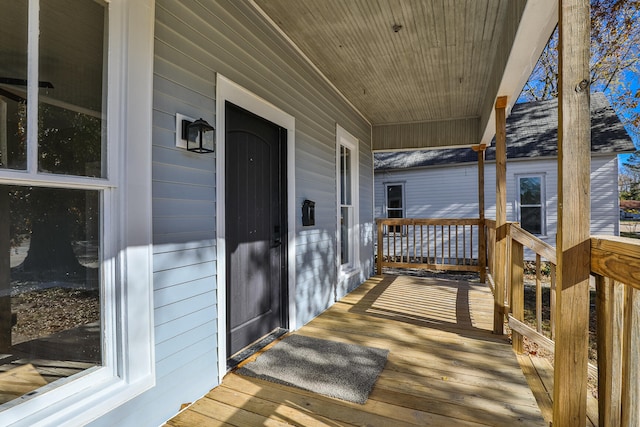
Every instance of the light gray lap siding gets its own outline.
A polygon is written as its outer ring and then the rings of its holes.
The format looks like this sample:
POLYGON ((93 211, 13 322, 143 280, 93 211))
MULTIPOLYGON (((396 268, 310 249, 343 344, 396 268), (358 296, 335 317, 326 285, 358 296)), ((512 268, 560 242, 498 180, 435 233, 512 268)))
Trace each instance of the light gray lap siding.
MULTIPOLYGON (((340 125, 360 140, 360 220, 370 227, 373 207, 373 183, 370 127, 297 53, 247 2, 182 2, 158 0, 156 4, 153 121, 153 208, 156 363, 157 383, 153 389, 98 421, 94 425, 136 425, 143 419, 145 425, 159 425, 179 410, 180 404, 200 397, 217 383, 217 295, 220 285, 216 276, 216 187, 215 154, 197 155, 175 147, 175 113, 215 122, 216 73, 220 73, 294 117, 296 125, 295 145, 296 279, 296 323, 301 326, 333 303, 337 276, 336 124, 340 125), (316 201, 316 227, 302 227, 299 210, 304 198, 316 201)), ((371 272, 372 244, 370 237, 360 251, 365 272, 357 278, 364 279, 371 272)))

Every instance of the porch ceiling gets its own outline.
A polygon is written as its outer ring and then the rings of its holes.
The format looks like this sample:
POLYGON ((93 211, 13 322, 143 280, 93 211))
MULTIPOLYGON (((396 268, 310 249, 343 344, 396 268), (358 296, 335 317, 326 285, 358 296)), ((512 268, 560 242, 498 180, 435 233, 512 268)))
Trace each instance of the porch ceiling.
MULTIPOLYGON (((556 22, 548 22, 555 12, 557 2, 492 0, 347 0, 253 0, 255 5, 277 25, 301 51, 374 127, 374 149, 404 149, 435 146, 453 146, 477 144, 484 136, 494 103, 500 89, 521 22, 537 25, 538 39, 543 40, 542 45, 535 48, 539 54, 556 22), (536 12, 546 25, 530 22, 534 16, 536 12)), ((530 71, 521 69, 515 71, 519 76, 519 86, 506 96, 516 98, 530 71)), ((539 44, 539 40, 525 40, 525 44, 539 44)), ((538 56, 526 62, 535 64, 538 56)))

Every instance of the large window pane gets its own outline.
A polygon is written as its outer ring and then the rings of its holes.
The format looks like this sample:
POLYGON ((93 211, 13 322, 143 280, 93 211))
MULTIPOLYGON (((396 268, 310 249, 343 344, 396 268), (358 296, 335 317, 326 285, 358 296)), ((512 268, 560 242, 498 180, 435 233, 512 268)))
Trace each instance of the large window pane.
POLYGON ((0 144, 0 168, 19 169, 26 170, 26 134, 27 130, 26 115, 27 46, 27 35, 28 1, 0 0, 0 144))
MULTIPOLYGON (((403 199, 403 186, 399 184, 395 185, 387 185, 387 218, 404 218, 403 199)), ((398 233, 402 232, 402 226, 388 226, 388 232, 398 233)))
POLYGON ((350 211, 350 207, 341 207, 341 225, 340 230, 341 236, 341 263, 342 265, 346 264, 350 262, 350 252, 349 231, 351 219, 350 211))
POLYGON ((520 178, 520 203, 523 205, 536 205, 541 203, 541 177, 528 177, 526 178, 520 178))
POLYGON ((387 204, 388 208, 393 209, 402 209, 402 185, 389 185, 387 188, 387 204))
POLYGON ((521 224, 522 228, 534 234, 542 234, 542 209, 539 207, 521 207, 521 224))
POLYGON ((41 1, 40 20, 40 34, 39 77, 41 88, 39 94, 39 171, 72 175, 100 177, 105 173, 104 101, 105 39, 105 6, 97 1, 74 0, 41 1))
POLYGON ((13 389, 0 381, 0 404, 8 401, 45 384, 102 364, 100 304, 100 191, 7 186, 1 185, 0 190, 0 335, 1 370, 22 379, 21 387, 13 389))
POLYGON ((351 151, 349 148, 342 146, 341 149, 341 169, 340 173, 341 181, 341 204, 347 205, 351 205, 351 151))

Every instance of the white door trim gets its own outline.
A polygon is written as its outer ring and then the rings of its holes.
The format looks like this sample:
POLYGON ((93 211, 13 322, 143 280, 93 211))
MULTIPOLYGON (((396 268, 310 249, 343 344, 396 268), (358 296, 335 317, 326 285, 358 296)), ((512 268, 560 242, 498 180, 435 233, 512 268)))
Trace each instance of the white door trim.
POLYGON ((220 383, 226 373, 227 349, 226 337, 227 333, 226 316, 227 311, 226 302, 226 280, 225 209, 225 122, 225 103, 228 101, 282 127, 287 129, 287 206, 288 228, 287 240, 288 278, 288 305, 287 312, 290 330, 296 329, 295 293, 295 267, 296 255, 295 234, 296 220, 295 197, 295 118, 277 107, 223 76, 217 73, 216 96, 216 217, 217 266, 218 348, 218 370, 220 383))
POLYGON ((361 245, 360 232, 360 215, 359 211, 360 197, 360 186, 359 179, 360 173, 359 140, 340 125, 336 123, 336 201, 337 205, 336 232, 336 250, 337 282, 334 296, 336 301, 346 294, 349 286, 349 280, 356 275, 361 276, 361 270, 360 249, 361 245), (351 168, 352 177, 351 182, 352 204, 353 208, 352 212, 353 218, 349 228, 349 236, 351 251, 351 262, 347 265, 341 265, 341 192, 340 185, 341 181, 340 172, 340 152, 341 146, 346 147, 352 151, 351 168))

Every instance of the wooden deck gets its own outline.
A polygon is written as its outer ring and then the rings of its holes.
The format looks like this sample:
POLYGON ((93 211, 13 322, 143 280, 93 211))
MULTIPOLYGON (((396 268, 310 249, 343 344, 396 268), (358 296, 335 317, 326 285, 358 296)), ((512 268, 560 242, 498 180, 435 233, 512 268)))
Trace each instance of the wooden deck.
POLYGON ((493 319, 493 296, 485 285, 460 281, 399 276, 375 276, 295 333, 326 339, 390 349, 388 361, 365 405, 359 405, 268 382, 229 373, 223 383, 168 422, 167 426, 278 426, 282 425, 325 426, 359 425, 376 426, 547 426, 514 354, 505 338, 492 335, 493 319))

